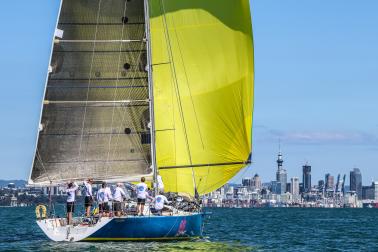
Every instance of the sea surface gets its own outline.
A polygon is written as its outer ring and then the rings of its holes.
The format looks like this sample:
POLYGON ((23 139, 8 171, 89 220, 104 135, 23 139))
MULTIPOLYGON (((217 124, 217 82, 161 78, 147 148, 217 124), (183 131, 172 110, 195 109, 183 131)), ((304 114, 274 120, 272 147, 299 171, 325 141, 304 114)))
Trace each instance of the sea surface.
POLYGON ((212 213, 206 220, 204 238, 195 241, 175 242, 115 242, 93 243, 86 242, 72 243, 67 242, 61 243, 52 242, 41 232, 35 222, 34 208, 0 208, 0 251, 188 251, 319 251, 378 251, 378 209, 318 209, 276 208, 244 209, 210 208, 205 210, 212 213))

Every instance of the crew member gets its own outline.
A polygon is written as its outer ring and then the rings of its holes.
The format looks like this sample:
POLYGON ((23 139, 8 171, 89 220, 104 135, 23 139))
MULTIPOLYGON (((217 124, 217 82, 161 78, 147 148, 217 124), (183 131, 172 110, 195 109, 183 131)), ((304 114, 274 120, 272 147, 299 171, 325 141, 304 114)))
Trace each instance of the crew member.
POLYGON ((159 193, 164 193, 164 185, 162 179, 162 178, 158 173, 157 178, 157 184, 159 193))
POLYGON ((146 184, 145 183, 145 179, 143 176, 141 179, 141 182, 137 184, 136 188, 137 200, 137 214, 143 216, 145 202, 147 197, 149 198, 153 198, 151 197, 150 197, 147 190, 148 188, 146 184))
POLYGON ((83 182, 85 187, 85 205, 86 217, 90 217, 90 211, 93 203, 93 199, 92 186, 93 181, 92 179, 88 179, 88 180, 83 182))
POLYGON ((71 225, 73 216, 75 201, 76 191, 78 188, 77 184, 73 182, 69 182, 67 188, 66 187, 67 198, 67 202, 66 206, 67 210, 67 224, 70 225, 71 225))
POLYGON ((120 217, 121 215, 122 205, 122 201, 126 198, 126 194, 122 187, 122 183, 117 183, 117 187, 115 189, 113 196, 113 211, 114 211, 116 216, 120 217))
POLYGON ((105 216, 105 217, 109 216, 109 201, 112 200, 112 197, 110 189, 105 182, 102 183, 102 187, 97 193, 97 199, 99 206, 99 210, 100 216, 105 216))
POLYGON ((157 195, 154 200, 155 202, 155 207, 154 205, 156 212, 157 210, 157 215, 162 215, 162 211, 168 208, 164 207, 164 203, 170 204, 168 203, 170 203, 164 195, 157 195))

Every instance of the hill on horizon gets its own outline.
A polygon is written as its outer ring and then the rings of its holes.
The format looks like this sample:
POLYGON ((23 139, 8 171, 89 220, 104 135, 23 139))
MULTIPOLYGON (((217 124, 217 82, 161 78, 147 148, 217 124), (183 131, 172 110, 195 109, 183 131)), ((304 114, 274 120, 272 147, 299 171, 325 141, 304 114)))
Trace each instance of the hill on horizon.
POLYGON ((15 187, 25 187, 25 186, 27 182, 24 180, 0 180, 0 187, 6 187, 9 183, 13 183, 17 186, 15 187))

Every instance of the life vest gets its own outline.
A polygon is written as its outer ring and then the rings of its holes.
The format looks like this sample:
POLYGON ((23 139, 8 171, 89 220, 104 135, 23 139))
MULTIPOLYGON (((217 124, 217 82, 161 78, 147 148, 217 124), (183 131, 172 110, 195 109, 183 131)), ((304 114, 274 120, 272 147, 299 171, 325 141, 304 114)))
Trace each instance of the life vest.
POLYGON ((37 220, 38 219, 45 219, 46 217, 47 209, 45 205, 37 205, 35 211, 37 220), (42 209, 42 214, 41 212, 42 209))

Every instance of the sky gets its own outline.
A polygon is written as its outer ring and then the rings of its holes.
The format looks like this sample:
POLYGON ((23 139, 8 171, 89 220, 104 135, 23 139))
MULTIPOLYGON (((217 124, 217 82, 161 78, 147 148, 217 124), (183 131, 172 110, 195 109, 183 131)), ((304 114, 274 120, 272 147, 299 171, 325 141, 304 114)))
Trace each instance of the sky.
MULTIPOLYGON (((302 176, 301 168, 306 162, 312 166, 313 184, 324 177, 324 173, 330 173, 336 177, 338 173, 349 175, 349 171, 356 167, 361 169, 364 184, 369 184, 373 180, 378 180, 378 66, 378 1, 374 0, 256 0, 251 3, 253 24, 255 56, 255 90, 253 132, 253 165, 239 174, 233 181, 239 181, 241 177, 252 176, 257 172, 265 182, 275 179, 276 162, 280 140, 284 161, 284 167, 288 173, 288 178, 302 176)), ((33 158, 42 99, 55 24, 59 6, 59 0, 14 0, 0 2, 0 114, 1 118, 0 131, 0 179, 27 179, 33 158)))

